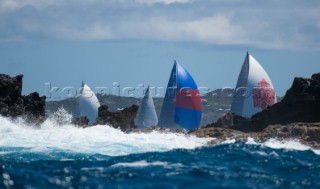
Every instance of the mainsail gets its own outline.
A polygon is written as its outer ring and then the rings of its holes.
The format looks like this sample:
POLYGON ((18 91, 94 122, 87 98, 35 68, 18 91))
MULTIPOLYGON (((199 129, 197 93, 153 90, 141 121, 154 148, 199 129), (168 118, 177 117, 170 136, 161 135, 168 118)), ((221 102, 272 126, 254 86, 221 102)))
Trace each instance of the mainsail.
POLYGON ((135 125, 139 128, 147 128, 152 126, 156 126, 158 123, 158 118, 155 110, 154 103, 152 97, 151 92, 148 87, 145 93, 145 95, 140 104, 135 120, 135 125))
POLYGON ((238 80, 235 91, 231 108, 231 112, 238 115, 245 117, 250 117, 256 113, 272 105, 276 102, 276 97, 273 85, 267 73, 255 58, 251 54, 247 53, 246 57, 239 75, 238 80))
POLYGON ((80 91, 79 102, 79 112, 80 116, 86 116, 89 120, 89 124, 92 124, 96 122, 96 119, 98 115, 98 109, 100 106, 100 104, 96 96, 89 86, 83 82, 82 85, 82 87, 80 91))
POLYGON ((189 72, 185 69, 179 64, 175 62, 171 73, 162 107, 159 122, 159 126, 173 129, 180 128, 191 129, 198 128, 200 124, 201 120, 202 110, 201 98, 196 84, 189 72))

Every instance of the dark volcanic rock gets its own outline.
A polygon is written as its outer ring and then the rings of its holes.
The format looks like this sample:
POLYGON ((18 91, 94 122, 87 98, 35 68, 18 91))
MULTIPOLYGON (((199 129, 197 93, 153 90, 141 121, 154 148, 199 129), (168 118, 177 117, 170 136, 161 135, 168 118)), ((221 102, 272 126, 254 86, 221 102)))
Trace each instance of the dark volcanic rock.
POLYGON ((108 122, 109 119, 110 121, 110 115, 111 117, 110 113, 112 113, 108 111, 109 107, 106 105, 101 105, 98 110, 98 115, 97 119, 96 124, 101 125, 107 124, 108 122))
POLYGON ((293 123, 285 125, 271 125, 259 132, 243 132, 235 130, 223 128, 212 127, 202 128, 189 134, 199 137, 210 137, 214 139, 209 143, 214 144, 219 144, 224 141, 228 140, 233 139, 240 141, 246 141, 249 137, 253 139, 258 142, 264 142, 269 139, 286 140, 298 140, 302 143, 311 147, 318 149, 320 149, 320 123, 293 123))
POLYGON ((27 96, 23 96, 24 102, 25 111, 24 113, 30 116, 32 116, 37 119, 41 117, 43 118, 45 115, 45 101, 46 97, 44 96, 42 97, 41 98, 37 92, 33 92, 35 93, 32 93, 27 96))
POLYGON ((247 119, 243 117, 230 113, 226 113, 224 116, 217 120, 218 121, 211 125, 206 126, 209 127, 216 127, 229 129, 234 128, 241 127, 242 125, 242 124, 246 123, 247 119))
POLYGON ((210 125, 207 125, 207 127, 219 127, 233 129, 242 131, 247 132, 253 132, 261 131, 270 125, 274 125, 279 124, 284 125, 292 123, 301 122, 307 123, 320 122, 320 73, 315 74, 310 78, 295 78, 291 88, 287 91, 282 101, 254 115, 250 119, 242 118, 239 116, 231 114, 227 114, 216 122, 210 125))
POLYGON ((2 116, 6 116, 10 117, 15 118, 19 116, 25 116, 29 122, 34 122, 39 123, 43 121, 45 117, 45 97, 40 97, 38 93, 35 92, 30 94, 27 96, 21 96, 22 88, 22 83, 23 75, 19 75, 15 77, 11 77, 4 74, 0 74, 0 113, 2 116))
POLYGON ((86 116, 82 116, 78 118, 77 117, 74 121, 74 124, 82 127, 88 127, 89 125, 89 120, 86 116))
POLYGON ((97 124, 107 124, 115 128, 119 128, 123 131, 129 131, 129 130, 137 128, 134 123, 134 121, 136 114, 138 110, 138 106, 137 105, 133 105, 130 107, 129 107, 117 112, 109 112, 108 110, 108 106, 104 105, 103 105, 99 107, 98 113, 97 124))

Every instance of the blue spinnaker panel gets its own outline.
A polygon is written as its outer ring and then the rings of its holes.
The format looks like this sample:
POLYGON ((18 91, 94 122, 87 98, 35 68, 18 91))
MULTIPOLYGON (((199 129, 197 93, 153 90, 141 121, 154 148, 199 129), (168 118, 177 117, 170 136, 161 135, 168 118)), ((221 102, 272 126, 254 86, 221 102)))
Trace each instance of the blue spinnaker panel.
POLYGON ((175 114, 176 92, 177 80, 177 70, 176 63, 175 63, 171 72, 170 78, 168 83, 167 88, 160 115, 159 122, 159 126, 173 129, 178 127, 178 126, 175 122, 175 118, 174 120, 175 114))
POLYGON ((172 70, 166 93, 163 104, 160 116, 159 125, 163 127, 172 128, 180 128, 191 129, 198 128, 200 124, 202 111, 201 98, 197 86, 190 73, 179 64, 175 62, 174 66, 172 70))
POLYGON ((189 72, 179 64, 177 64, 177 73, 178 71, 177 78, 176 106, 175 115, 175 122, 182 127, 186 129, 194 129, 199 127, 201 122, 202 110, 201 97, 197 86, 194 80, 189 72))
POLYGON ((189 130, 192 129, 198 128, 200 124, 201 120, 202 112, 200 111, 183 108, 176 107, 175 112, 176 110, 175 121, 176 123, 182 127, 189 130))
POLYGON ((177 73, 178 71, 177 78, 177 87, 178 89, 187 88, 196 90, 198 89, 196 84, 189 72, 185 69, 179 64, 177 62, 177 73))

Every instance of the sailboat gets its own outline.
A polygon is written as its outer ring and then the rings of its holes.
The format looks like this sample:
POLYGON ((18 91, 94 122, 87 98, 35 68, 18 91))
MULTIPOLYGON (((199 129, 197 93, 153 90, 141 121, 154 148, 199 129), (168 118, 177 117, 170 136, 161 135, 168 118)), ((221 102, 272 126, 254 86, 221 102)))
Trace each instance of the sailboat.
POLYGON ((140 104, 135 120, 135 125, 139 128, 146 128, 150 127, 155 126, 158 124, 158 118, 155 109, 153 99, 149 87, 148 87, 145 93, 145 95, 140 104))
POLYGON ((201 121, 202 111, 202 107, 200 94, 196 84, 189 72, 185 69, 179 64, 175 61, 168 84, 160 115, 159 126, 174 129, 182 128, 187 129, 194 129, 199 127, 201 121))
POLYGON ((269 106, 272 106, 276 101, 276 97, 274 88, 270 78, 266 72, 256 59, 255 59, 248 51, 240 73, 238 79, 236 87, 234 94, 231 108, 231 112, 240 116, 249 118, 253 115, 265 109, 269 106))
POLYGON ((79 104, 79 108, 78 108, 80 117, 81 116, 86 116, 89 120, 89 124, 92 124, 96 122, 96 118, 98 117, 98 109, 100 106, 100 104, 96 96, 89 86, 83 82, 82 83, 82 87, 80 91, 80 95, 78 100, 79 104))

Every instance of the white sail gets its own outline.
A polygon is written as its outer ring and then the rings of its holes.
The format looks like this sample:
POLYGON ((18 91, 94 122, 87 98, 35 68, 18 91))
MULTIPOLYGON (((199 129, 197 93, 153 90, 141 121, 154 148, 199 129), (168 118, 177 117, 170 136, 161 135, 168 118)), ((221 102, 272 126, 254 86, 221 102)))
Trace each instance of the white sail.
POLYGON ((231 108, 231 112, 238 115, 245 117, 250 117, 256 113, 259 112, 272 105, 276 102, 276 97, 273 85, 267 73, 259 63, 251 54, 247 53, 247 55, 244 62, 240 73, 238 79, 237 85, 235 91, 231 108))
POLYGON ((148 87, 145 93, 145 95, 140 104, 135 120, 135 125, 139 128, 146 128, 148 127, 155 126, 158 124, 158 120, 154 105, 154 104, 151 93, 148 87))
POLYGON ((98 109, 100 106, 100 104, 95 94, 94 93, 87 84, 83 83, 82 82, 82 87, 80 92, 79 103, 79 112, 80 116, 86 116, 89 120, 89 124, 92 124, 96 122, 96 118, 98 117, 98 109))

